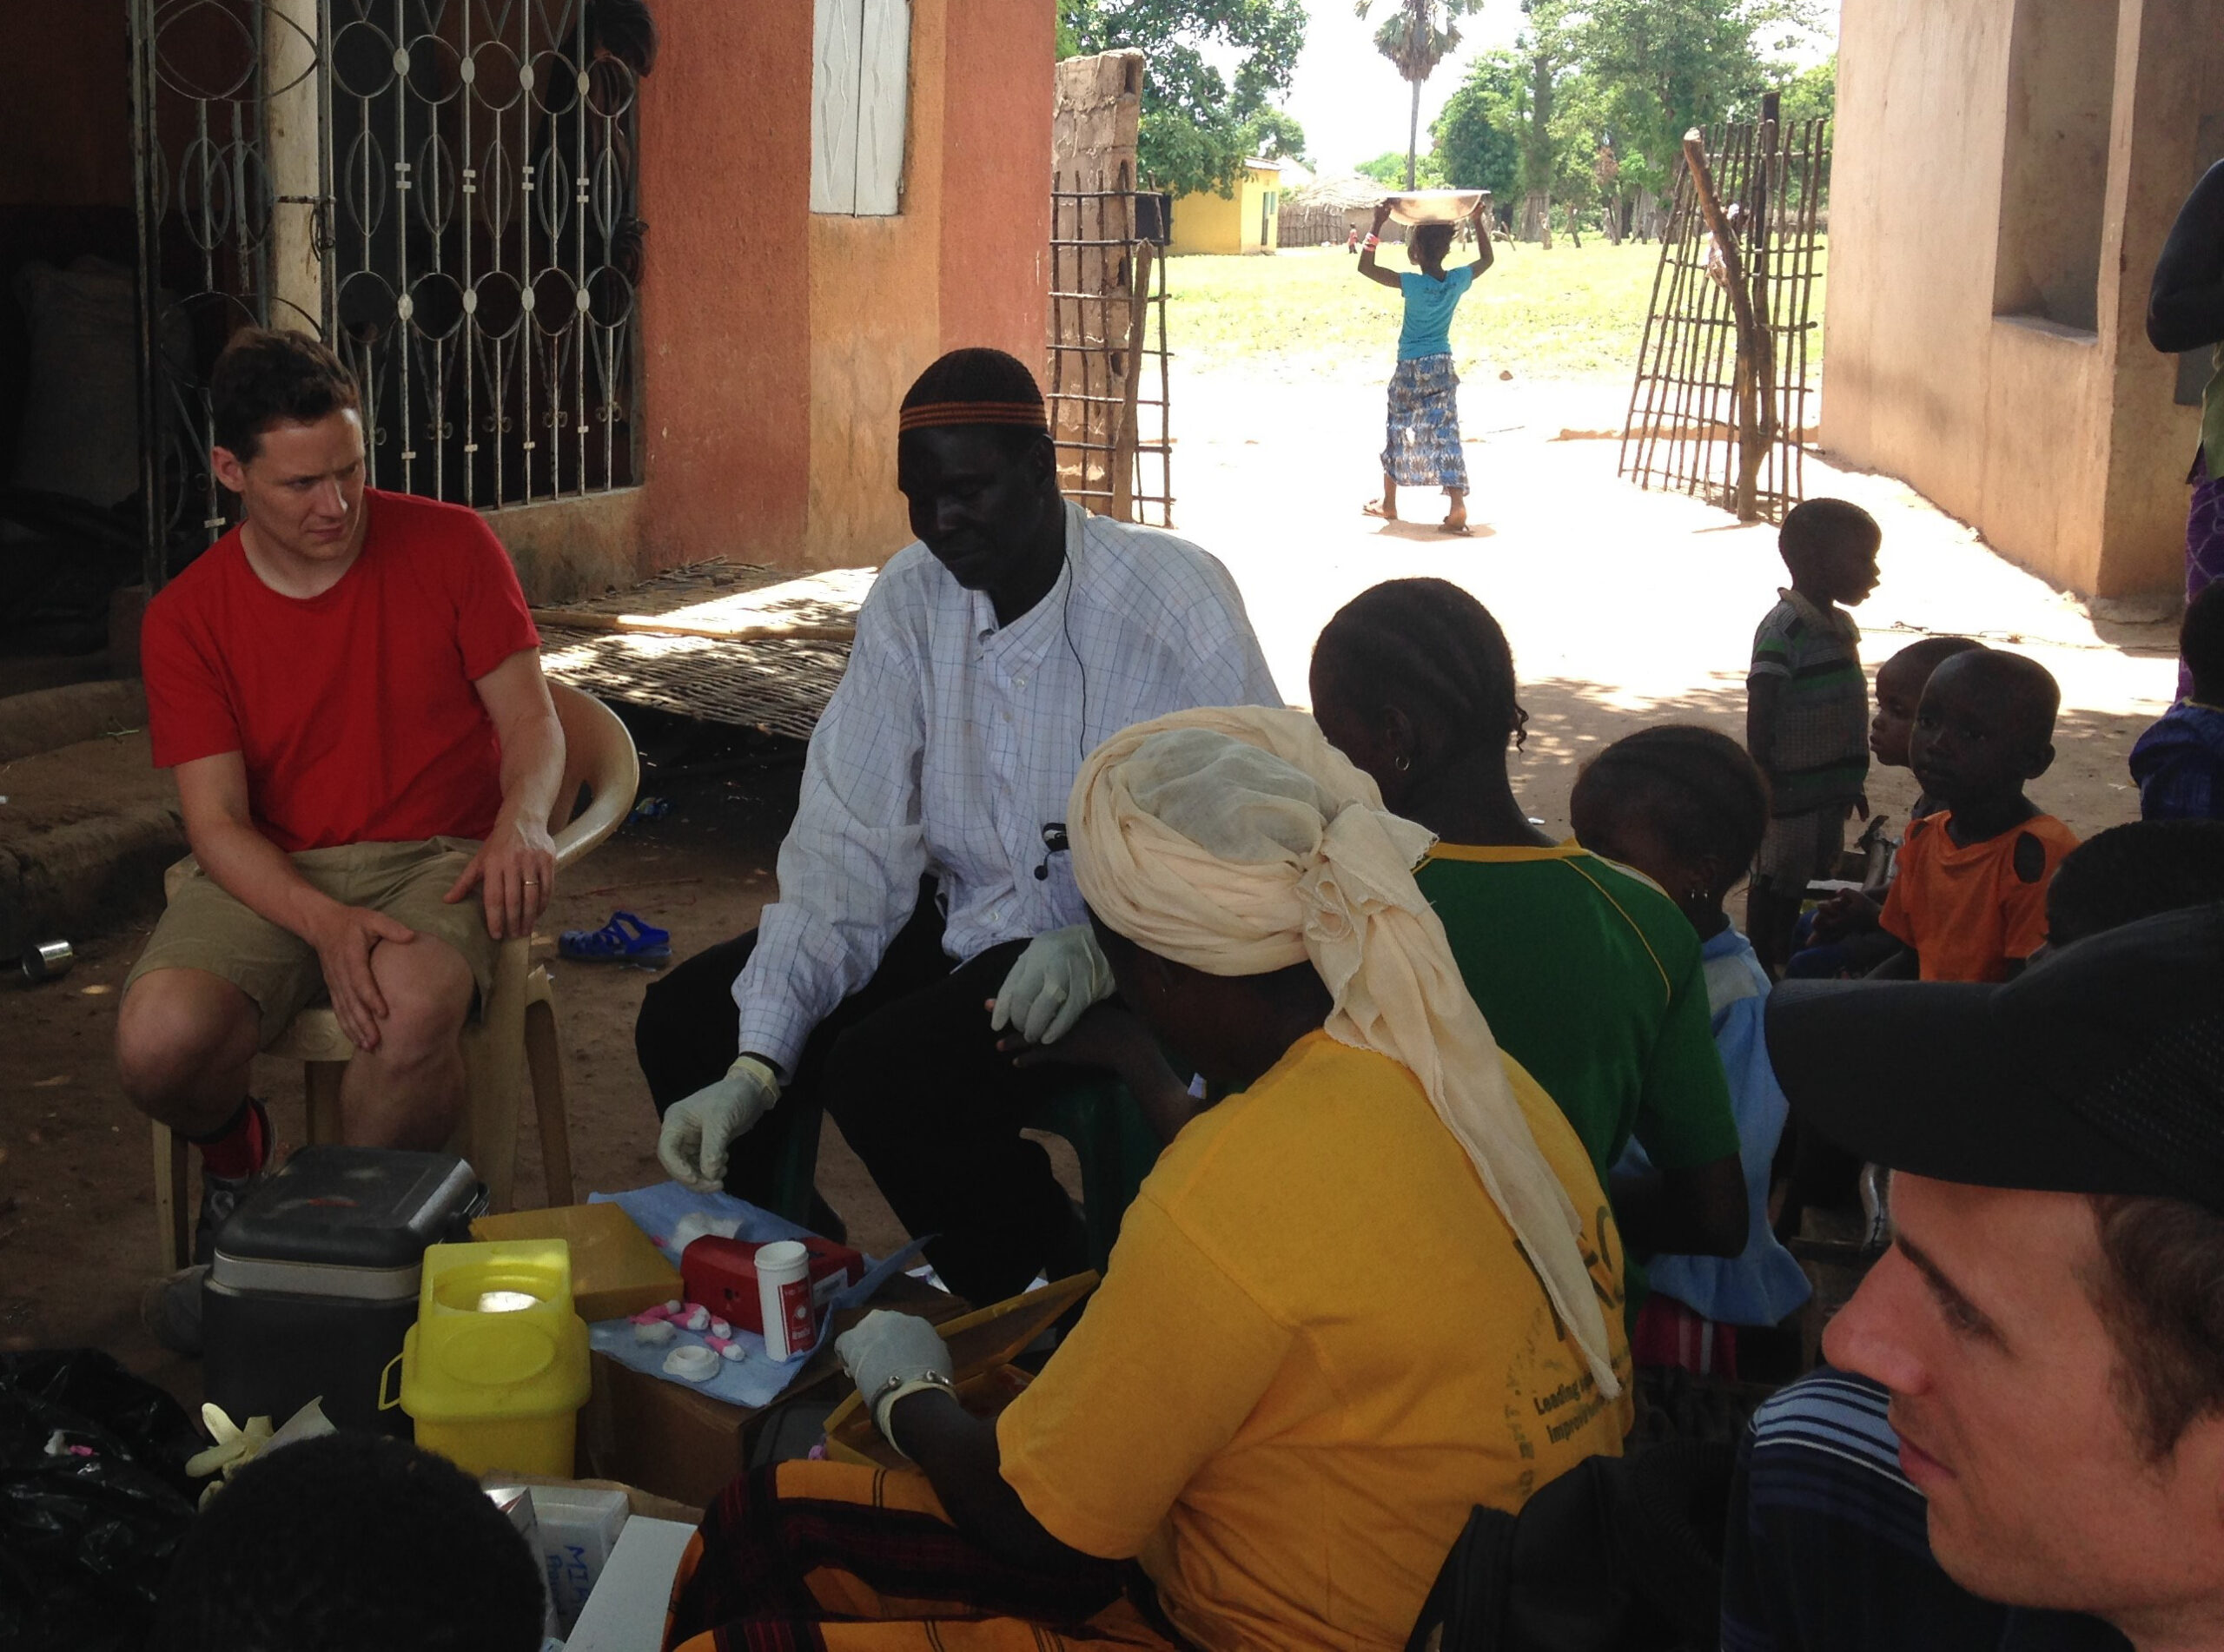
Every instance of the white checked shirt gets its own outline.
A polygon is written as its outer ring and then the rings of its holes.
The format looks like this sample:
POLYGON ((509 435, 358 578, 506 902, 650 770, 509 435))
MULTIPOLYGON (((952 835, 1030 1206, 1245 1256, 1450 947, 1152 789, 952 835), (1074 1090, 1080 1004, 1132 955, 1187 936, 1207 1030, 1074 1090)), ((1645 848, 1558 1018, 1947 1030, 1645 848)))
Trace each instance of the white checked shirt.
POLYGON ((944 951, 961 962, 995 945, 1085 920, 1068 854, 1046 852, 1043 827, 1065 821, 1070 788, 1086 752, 1129 724, 1197 705, 1282 704, 1231 578, 1212 556, 1176 537, 1091 515, 1066 503, 1066 565, 1048 594, 1023 617, 999 629, 990 598, 963 586, 917 542, 888 562, 861 607, 850 664, 810 743, 798 814, 778 857, 778 899, 762 912, 757 948, 732 988, 740 1011, 739 1044, 793 1073, 807 1035, 841 1001, 866 984, 915 906, 922 874, 937 878, 945 914, 944 951))

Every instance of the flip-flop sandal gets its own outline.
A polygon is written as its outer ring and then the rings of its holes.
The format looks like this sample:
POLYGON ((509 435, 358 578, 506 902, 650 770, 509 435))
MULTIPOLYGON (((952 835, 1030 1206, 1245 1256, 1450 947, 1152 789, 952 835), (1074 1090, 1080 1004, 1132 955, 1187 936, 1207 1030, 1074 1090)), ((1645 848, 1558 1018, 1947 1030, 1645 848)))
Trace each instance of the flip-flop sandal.
POLYGON ((599 930, 566 930, 559 935, 559 953, 564 958, 586 961, 632 962, 665 960, 671 956, 670 931, 649 925, 631 912, 616 911, 610 922, 599 930))
POLYGON ((1393 512, 1386 511, 1379 500, 1370 501, 1362 506, 1362 514, 1373 519, 1388 521, 1400 520, 1393 512))
POLYGON ((1470 526, 1465 524, 1456 525, 1443 523, 1438 525, 1438 532, 1447 535, 1458 537, 1472 537, 1472 531, 1470 526))

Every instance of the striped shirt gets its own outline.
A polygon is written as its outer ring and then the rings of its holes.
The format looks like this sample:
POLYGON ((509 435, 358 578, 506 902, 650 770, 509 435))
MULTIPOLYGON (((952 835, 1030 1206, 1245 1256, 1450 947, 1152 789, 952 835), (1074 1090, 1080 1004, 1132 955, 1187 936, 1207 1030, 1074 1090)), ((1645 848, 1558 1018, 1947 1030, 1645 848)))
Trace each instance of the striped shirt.
POLYGON ((1950 1579, 1930 1554, 1925 1497, 1899 1469, 1897 1438, 1888 1420, 1889 1392, 1867 1378, 1823 1366, 1778 1391, 1757 1410, 1741 1444, 1726 1527, 1721 1642, 1724 1652, 2129 1652, 2129 1642, 2096 1618, 2008 1607, 1979 1599, 1950 1579))
POLYGON ((943 948, 954 960, 1086 919, 1067 856, 1047 846, 1046 828, 1064 823, 1070 788, 1086 753, 1130 724, 1199 705, 1282 704, 1230 576, 1208 552, 1171 535, 1094 516, 1066 503, 1066 565, 1047 595, 1025 614, 1000 627, 989 597, 963 587, 919 542, 889 561, 861 607, 850 664, 809 744, 798 814, 778 857, 778 898, 761 914, 757 947, 732 989, 739 1009, 739 1045, 792 1072, 808 1034, 837 1003, 865 985, 916 904, 923 874, 937 878, 945 917, 943 948))
POLYGON ((1785 679, 1767 750, 1753 752, 1771 781, 1774 814, 1780 817, 1808 814, 1850 803, 1861 794, 1868 775, 1868 692, 1858 655, 1859 632, 1851 618, 1835 606, 1819 607, 1795 590, 1784 588, 1756 632, 1748 680, 1768 676, 1785 679))

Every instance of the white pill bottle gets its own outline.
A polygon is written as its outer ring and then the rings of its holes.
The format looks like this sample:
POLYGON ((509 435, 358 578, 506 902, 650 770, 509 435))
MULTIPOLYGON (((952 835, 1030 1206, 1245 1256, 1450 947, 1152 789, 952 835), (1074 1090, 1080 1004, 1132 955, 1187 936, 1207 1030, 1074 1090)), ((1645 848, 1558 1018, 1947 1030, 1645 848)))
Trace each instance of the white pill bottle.
POLYGON ((811 1351, 817 1343, 817 1322, 809 1273, 809 1252, 800 1242, 784 1240, 764 1244, 755 1253, 754 1263, 758 1285, 763 1334, 769 1358, 780 1363, 811 1351))

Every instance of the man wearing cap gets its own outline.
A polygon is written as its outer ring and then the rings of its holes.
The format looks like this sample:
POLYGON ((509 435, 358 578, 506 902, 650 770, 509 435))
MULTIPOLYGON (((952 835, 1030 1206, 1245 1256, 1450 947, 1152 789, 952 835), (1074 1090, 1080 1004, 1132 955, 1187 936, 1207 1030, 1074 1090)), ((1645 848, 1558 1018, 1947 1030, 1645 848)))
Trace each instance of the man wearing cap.
POLYGON ((917 540, 889 560, 861 609, 850 665, 809 745, 798 813, 778 857, 778 894, 754 932, 699 954, 648 988, 635 1034, 639 1059, 662 1120, 659 1157, 682 1182, 769 1203, 780 1148, 825 1105, 910 1232, 938 1235, 927 1253, 952 1290, 981 1303, 1016 1292, 1036 1273, 1086 1265, 1081 1228, 1039 1146, 1018 1133, 1028 1107, 1072 1080, 1055 1068, 1019 1070, 996 1046, 1006 1029, 1037 1045, 1055 1041, 1113 987, 1064 853, 1066 797, 1083 757, 1103 738, 1136 722, 1198 705, 1281 703, 1231 578, 1211 555, 1171 535, 1095 517, 1061 496, 1042 397, 1027 367, 999 351, 968 348, 943 356, 918 378, 901 404, 897 469, 917 540))
POLYGON ((1731 1652, 1898 1645, 2064 1649, 2130 1645, 2144 1652, 2224 1646, 2224 904, 2151 915, 2062 948, 2006 985, 1788 982, 1771 1000, 1771 1059, 1795 1110, 1821 1135, 1860 1157, 1890 1167, 1894 1242, 1824 1335, 1833 1367, 1781 1393, 1758 1417, 1731 1519, 1723 1643, 1731 1652), (1827 1511, 1833 1534, 1789 1553, 1778 1510, 1827 1511), (1920 1556, 1927 1550, 1962 1594, 1927 1582, 1920 1556), (1830 1484, 1810 1472, 1825 1457, 1839 1464, 1830 1484))

